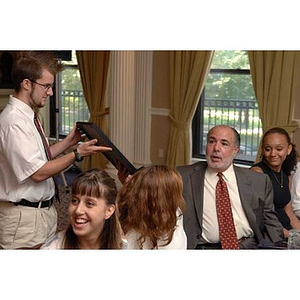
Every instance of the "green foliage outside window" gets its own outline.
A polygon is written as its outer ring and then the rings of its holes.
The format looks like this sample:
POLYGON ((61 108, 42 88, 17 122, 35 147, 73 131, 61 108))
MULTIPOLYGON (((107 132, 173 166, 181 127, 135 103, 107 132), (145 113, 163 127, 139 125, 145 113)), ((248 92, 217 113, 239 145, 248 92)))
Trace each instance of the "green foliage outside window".
POLYGON ((60 85, 60 98, 61 123, 60 134, 64 135, 68 134, 76 121, 88 121, 90 116, 89 110, 84 97, 80 74, 79 70, 77 66, 77 62, 76 58, 75 51, 72 51, 72 62, 65 62, 65 70, 62 71, 59 77, 60 85))
POLYGON ((195 147, 200 152, 195 155, 204 155, 205 151, 206 135, 209 129, 215 125, 223 124, 227 124, 235 128, 240 132, 241 138, 241 151, 239 155, 240 160, 254 161, 257 151, 261 134, 261 122, 259 116, 258 108, 251 77, 248 55, 246 51, 239 50, 227 51, 215 51, 211 66, 211 70, 208 75, 204 90, 200 101, 201 109, 201 123, 195 126, 200 126, 202 136, 194 142, 199 143, 199 147, 195 147))

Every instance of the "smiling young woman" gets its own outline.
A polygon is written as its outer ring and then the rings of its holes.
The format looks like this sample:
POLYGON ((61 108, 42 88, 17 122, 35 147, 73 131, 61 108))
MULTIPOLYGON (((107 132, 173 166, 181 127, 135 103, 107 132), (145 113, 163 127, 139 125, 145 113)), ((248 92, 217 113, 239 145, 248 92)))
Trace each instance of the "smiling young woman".
POLYGON ((272 182, 274 194, 274 203, 275 209, 278 215, 278 218, 284 229, 285 238, 289 236, 289 230, 294 229, 300 229, 300 222, 294 213, 292 207, 290 187, 291 187, 291 175, 296 169, 298 153, 296 150, 295 146, 291 141, 289 134, 283 128, 275 127, 270 129, 264 134, 261 145, 262 149, 262 158, 260 162, 252 166, 252 169, 257 172, 268 174, 272 182))
POLYGON ((69 206, 68 213, 70 224, 67 230, 59 232, 56 236, 45 243, 42 249, 121 249, 125 248, 125 243, 122 238, 122 233, 118 218, 115 204, 117 193, 115 182, 104 170, 93 169, 82 173, 75 178, 72 185, 72 198, 69 206))

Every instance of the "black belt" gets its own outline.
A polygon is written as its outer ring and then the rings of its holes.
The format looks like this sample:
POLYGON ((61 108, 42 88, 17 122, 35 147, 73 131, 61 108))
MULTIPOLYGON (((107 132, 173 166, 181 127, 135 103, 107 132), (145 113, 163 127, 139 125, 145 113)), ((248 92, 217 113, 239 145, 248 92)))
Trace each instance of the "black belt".
MULTIPOLYGON (((217 243, 211 243, 197 244, 196 248, 194 249, 204 249, 202 250, 209 249, 222 249, 221 242, 217 243)), ((240 244, 247 239, 246 237, 242 237, 242 238, 238 240, 239 245, 240 244)))
POLYGON ((38 208, 40 206, 40 208, 51 207, 52 203, 53 205, 54 198, 54 197, 49 200, 43 201, 41 201, 41 205, 40 202, 31 202, 25 199, 20 199, 22 200, 18 202, 14 202, 14 205, 18 206, 19 205, 25 206, 38 208))
POLYGON ((219 243, 213 243, 197 244, 197 245, 195 249, 203 249, 201 250, 210 249, 222 249, 222 248, 220 241, 219 243))

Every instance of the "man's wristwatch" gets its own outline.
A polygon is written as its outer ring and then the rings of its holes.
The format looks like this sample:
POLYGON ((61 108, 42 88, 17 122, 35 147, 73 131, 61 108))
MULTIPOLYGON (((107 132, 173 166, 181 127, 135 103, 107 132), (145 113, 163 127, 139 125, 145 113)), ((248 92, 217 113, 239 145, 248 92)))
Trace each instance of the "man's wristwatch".
POLYGON ((78 149, 74 149, 73 151, 75 155, 75 160, 76 162, 80 162, 85 158, 79 154, 77 150, 78 149))

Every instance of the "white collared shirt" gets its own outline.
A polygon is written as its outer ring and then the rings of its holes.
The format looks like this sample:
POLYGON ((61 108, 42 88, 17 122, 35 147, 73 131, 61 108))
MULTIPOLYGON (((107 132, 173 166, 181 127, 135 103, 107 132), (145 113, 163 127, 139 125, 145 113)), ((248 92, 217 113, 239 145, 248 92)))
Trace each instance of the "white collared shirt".
MULTIPOLYGON (((202 229, 202 236, 203 242, 216 243, 220 242, 218 221, 217 217, 216 206, 216 199, 215 195, 216 191, 216 185, 219 179, 217 173, 213 171, 208 167, 205 174, 204 185, 203 215, 202 229)), ((235 173, 233 169, 233 165, 232 165, 223 173, 223 177, 227 185, 231 203, 234 221, 237 233, 238 239, 244 237, 248 237, 253 236, 253 232, 249 224, 241 204, 235 173)))
POLYGON ((293 210, 297 217, 300 218, 300 162, 298 162, 296 172, 293 174, 292 179, 291 197, 293 210))
POLYGON ((40 136, 34 124, 34 112, 31 107, 11 95, 9 102, 3 111, 0 115, 0 172, 1 176, 0 185, 0 201, 10 201, 15 202, 19 201, 23 198, 33 202, 37 202, 41 200, 49 200, 54 196, 55 190, 54 183, 52 177, 46 180, 38 183, 33 182, 29 177, 44 165, 47 161, 45 150, 40 136))

